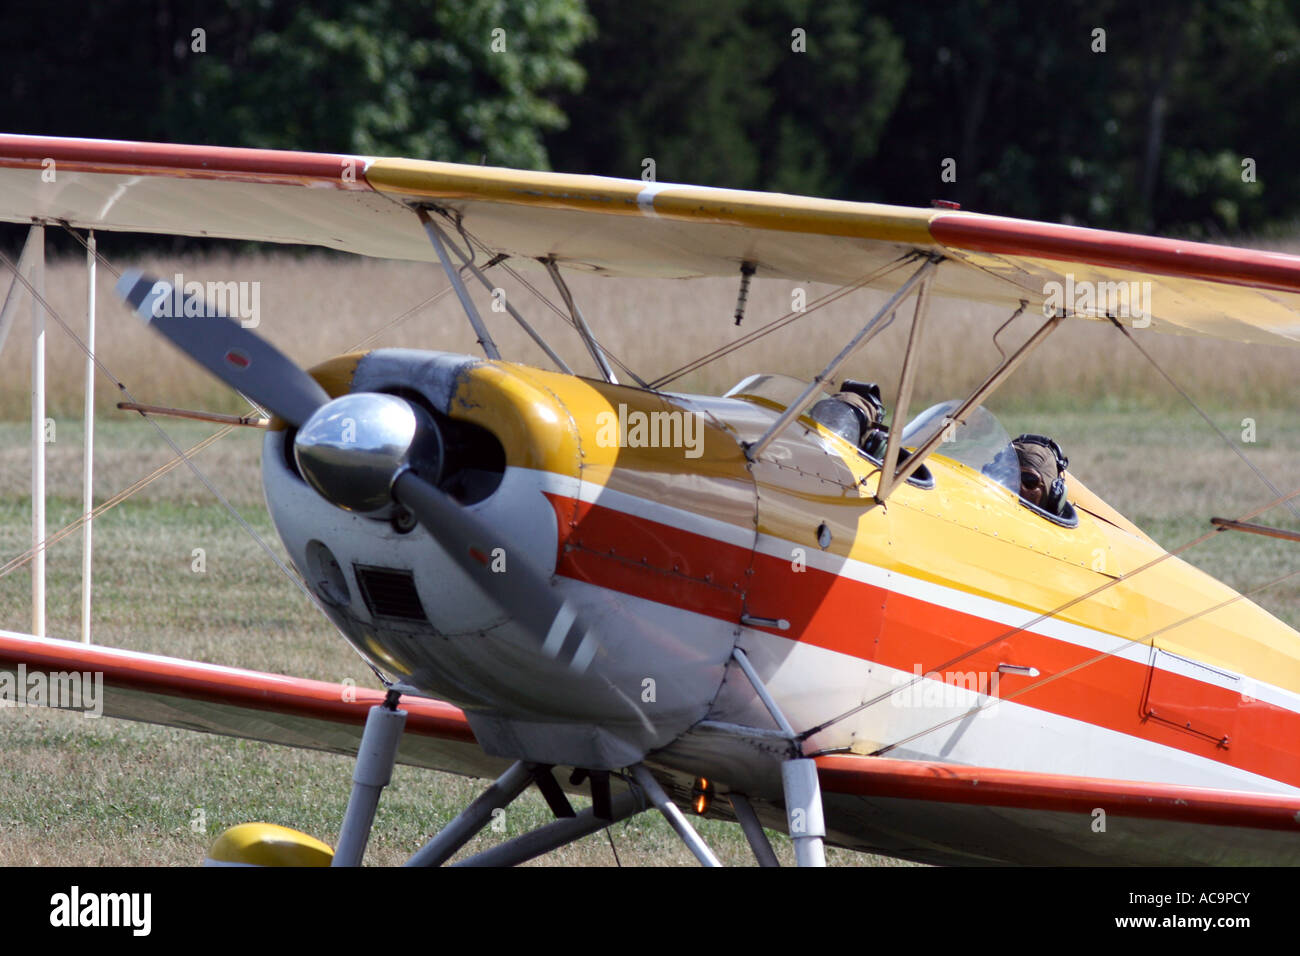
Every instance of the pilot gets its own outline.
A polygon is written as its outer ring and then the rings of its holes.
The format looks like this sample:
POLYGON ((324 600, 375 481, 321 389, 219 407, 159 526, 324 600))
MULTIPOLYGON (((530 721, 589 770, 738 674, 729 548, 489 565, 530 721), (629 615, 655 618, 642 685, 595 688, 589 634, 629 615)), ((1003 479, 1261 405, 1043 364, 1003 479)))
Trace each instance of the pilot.
POLYGON ((1065 511, 1066 495, 1065 471, 1068 466, 1068 459, 1054 440, 1041 435, 1023 434, 1011 443, 1018 454, 1021 474, 1020 497, 1029 503, 1053 515, 1060 515, 1065 511))
POLYGON ((878 384, 845 380, 837 394, 816 403, 809 412, 811 417, 852 444, 878 459, 882 456, 887 435, 882 423, 884 415, 883 405, 878 384))

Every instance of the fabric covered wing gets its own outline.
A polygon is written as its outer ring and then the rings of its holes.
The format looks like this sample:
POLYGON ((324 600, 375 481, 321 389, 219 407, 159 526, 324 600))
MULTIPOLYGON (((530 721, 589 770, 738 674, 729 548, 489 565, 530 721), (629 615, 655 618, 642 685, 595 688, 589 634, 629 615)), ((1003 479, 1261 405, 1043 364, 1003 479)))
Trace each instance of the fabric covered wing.
POLYGON ((1300 797, 1088 778, 850 755, 817 758, 828 824, 836 837, 854 847, 939 864, 1121 865, 1295 865, 1300 862, 1300 797))
MULTIPOLYGON (((383 692, 136 652, 0 631, 0 688, 6 689, 5 701, 13 701, 17 675, 40 675, 48 684, 49 674, 102 674, 102 715, 287 745, 346 754, 355 754, 369 708, 383 700, 383 692)), ((400 763, 473 776, 497 776, 509 762, 487 757, 479 747, 462 711, 441 701, 406 696, 399 705, 409 713, 398 757, 400 763)))
POLYGON ((756 262, 759 276, 846 285, 862 281, 892 290, 902 280, 896 272, 870 278, 911 253, 941 254, 952 260, 937 271, 936 293, 1006 307, 1055 305, 1074 315, 1104 320, 1109 312, 1125 324, 1260 343, 1300 343, 1300 257, 967 213, 597 177, 343 155, 9 135, 0 135, 0 221, 43 219, 88 228, 310 244, 371 256, 433 261, 433 252, 409 206, 430 203, 460 218, 466 231, 492 250, 525 260, 554 256, 562 266, 610 274, 663 277, 738 276, 742 262, 756 262))

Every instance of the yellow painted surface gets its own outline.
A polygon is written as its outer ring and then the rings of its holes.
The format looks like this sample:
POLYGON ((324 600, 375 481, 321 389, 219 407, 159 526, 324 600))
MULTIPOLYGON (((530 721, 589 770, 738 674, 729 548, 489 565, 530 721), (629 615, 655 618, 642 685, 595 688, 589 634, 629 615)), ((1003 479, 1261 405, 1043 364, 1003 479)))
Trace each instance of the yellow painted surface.
POLYGON ((334 851, 326 844, 304 833, 278 825, 266 823, 246 823, 231 828, 223 832, 214 843, 207 856, 215 862, 263 866, 330 866, 334 851))
MULTIPOLYGON (((503 441, 510 465, 576 477, 585 483, 651 498, 752 532, 756 494, 772 503, 758 511, 760 533, 803 545, 811 544, 820 521, 827 520, 836 533, 830 551, 929 582, 1039 612, 1051 611, 1105 584, 1105 590, 1060 612, 1058 619, 1163 649, 1300 693, 1300 635, 1220 582, 1176 558, 1167 558, 1126 580, 1111 583, 1165 554, 1163 550, 1097 497, 1075 482, 1079 504, 1106 515, 1106 522, 1081 509, 1078 528, 1061 528, 1020 505, 1015 495, 962 464, 935 454, 926 461, 936 480, 933 490, 901 485, 890 497, 886 522, 870 498, 876 483, 875 466, 838 438, 806 419, 791 425, 774 445, 780 455, 750 470, 735 435, 710 415, 702 421, 699 458, 687 457, 682 447, 620 447, 607 428, 620 415, 685 412, 667 396, 504 362, 484 362, 463 374, 453 399, 452 415, 490 429, 503 441), (1223 601, 1230 607, 1206 614, 1223 601)), ((357 359, 344 355, 317 372, 332 387, 342 387, 357 359)))
POLYGON ((331 398, 336 398, 350 391, 353 378, 358 364, 369 351, 359 351, 335 356, 309 369, 308 373, 316 380, 331 398))
POLYGON ((933 247, 928 225, 934 210, 828 200, 790 195, 662 184, 652 199, 638 200, 650 184, 642 181, 556 173, 534 172, 403 159, 378 159, 366 170, 366 179, 376 190, 399 199, 466 200, 520 205, 546 209, 582 210, 635 217, 629 223, 612 222, 605 227, 613 233, 645 228, 635 221, 650 215, 706 223, 722 223, 761 229, 834 236, 847 236, 933 247))
MULTIPOLYGON (((368 353, 364 350, 332 357, 306 371, 312 376, 331 398, 336 398, 350 391, 353 376, 359 361, 368 353)), ((276 431, 283 430, 288 424, 277 415, 272 415, 268 426, 269 430, 276 431)))
MULTIPOLYGON (((935 490, 901 489, 890 498, 892 546, 884 554, 861 539, 852 556, 918 578, 1040 612, 1051 611, 1166 554, 1157 544, 1120 530, 1083 512, 1077 529, 1059 528, 1020 506, 1010 492, 994 487, 964 466, 933 455, 927 462, 936 478, 935 490)), ((1300 693, 1300 635, 1224 584, 1176 557, 1169 557, 1061 611, 1056 618, 1165 650, 1300 693), (1229 600, 1228 608, 1211 614, 1203 613, 1229 600)))
POLYGON ((505 362, 488 362, 474 366, 463 375, 453 402, 453 416, 493 429, 506 447, 508 464, 582 477, 584 481, 604 485, 616 471, 700 474, 740 478, 745 477, 745 458, 735 442, 715 425, 706 421, 686 427, 685 413, 667 399, 641 389, 616 385, 505 362), (684 447, 620 447, 618 422, 635 422, 634 416, 661 416, 675 414, 679 417, 666 428, 698 428, 699 456, 688 456, 684 447))

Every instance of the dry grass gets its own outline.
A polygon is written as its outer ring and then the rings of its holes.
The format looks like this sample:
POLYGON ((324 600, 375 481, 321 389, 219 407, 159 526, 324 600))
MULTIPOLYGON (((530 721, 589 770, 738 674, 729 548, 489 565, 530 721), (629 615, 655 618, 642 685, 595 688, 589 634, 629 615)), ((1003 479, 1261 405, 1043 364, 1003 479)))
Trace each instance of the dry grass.
MULTIPOLYGON (((333 840, 346 800, 351 763, 343 758, 112 721, 92 722, 67 714, 0 710, 9 771, 0 782, 0 864, 193 864, 219 829, 245 819, 268 818, 333 840), (208 832, 195 834, 190 826, 195 809, 204 810, 208 832)), ((371 680, 359 660, 184 467, 161 479, 96 522, 96 638, 100 643, 330 680, 371 680), (190 570, 195 547, 205 550, 206 572, 190 570)), ((992 404, 1010 429, 1052 433, 1062 440, 1078 475, 1167 546, 1198 535, 1210 514, 1236 514, 1269 497, 1246 470, 1110 328, 1080 324, 1063 329, 992 404)), ((197 278, 261 281, 262 332, 305 365, 346 349, 444 286, 433 268, 424 265, 281 254, 258 258, 216 258, 130 263, 197 278)), ((1211 407, 1217 423, 1236 437, 1243 417, 1255 418, 1258 441, 1246 449, 1287 490, 1300 482, 1300 424, 1292 413, 1295 353, 1147 334, 1144 340, 1164 365, 1211 407)), ((657 375, 733 338, 734 282, 625 282, 576 277, 574 290, 604 342, 644 375, 657 375)), ((142 401, 236 410, 240 402, 152 336, 110 299, 111 277, 102 271, 100 356, 142 401)), ((717 392, 757 369, 808 375, 845 340, 879 295, 860 293, 678 383, 676 387, 717 392)), ((25 550, 28 538, 27 365, 25 316, 15 329, 0 364, 0 563, 25 550)), ((402 768, 384 801, 369 861, 397 863, 462 806, 482 784, 402 768)), ((80 491, 80 353, 53 324, 49 336, 51 410, 58 432, 48 458, 51 530, 76 517, 80 491)), ((917 403, 961 393, 984 374, 997 356, 988 339, 1003 317, 943 302, 933 324, 917 403)), ((170 451, 151 426, 111 409, 116 396, 102 378, 95 475, 101 500, 168 459, 170 451)), ((198 465, 277 551, 258 480, 259 435, 240 430, 199 455, 198 465)), ((1247 588, 1296 565, 1294 544, 1225 535, 1191 558, 1235 587, 1247 588)), ((375 343, 474 352, 474 342, 451 296, 405 321, 375 343)), ((80 536, 75 534, 49 550, 49 633, 74 636, 79 622, 80 536)), ((662 821, 647 815, 613 830, 623 863, 690 863, 662 821)), ((50 302, 79 331, 85 292, 81 261, 54 262, 47 277, 50 302)), ((907 331, 900 322, 849 369, 855 377, 877 377, 890 390, 907 331)), ((22 569, 0 578, 0 627, 27 630, 28 573, 22 569)), ((582 372, 591 368, 571 331, 544 308, 524 310, 582 372)), ((757 282, 746 330, 788 309, 789 286, 757 282)), ((503 316, 486 312, 506 354, 544 365, 544 358, 503 316)), ((597 834, 547 862, 612 865, 609 843, 597 834)), ((729 862, 749 862, 736 827, 706 821, 707 838, 729 862)), ((1300 588, 1293 582, 1260 595, 1260 604, 1300 625, 1300 588)), ((544 805, 531 796, 511 811, 511 830, 545 821, 544 805)), ((215 429, 169 421, 162 425, 184 448, 215 429)), ((871 864, 876 858, 840 853, 838 862, 871 864)), ((513 302, 527 301, 507 279, 513 302)))
MULTIPOLYGON (((305 366, 351 348, 446 286, 437 266, 310 253, 279 252, 262 256, 218 256, 115 261, 117 267, 139 266, 168 277, 179 271, 189 280, 260 282, 261 333, 305 366)), ((570 284, 602 341, 648 381, 790 310, 792 283, 755 280, 745 326, 738 330, 731 319, 737 284, 726 280, 613 280, 575 274, 570 284)), ((1061 408, 1122 403, 1166 406, 1177 401, 1148 364, 1107 324, 1075 322, 1059 330, 1001 391, 999 403, 1061 408)), ((103 363, 143 402, 236 410, 240 401, 130 316, 112 294, 113 275, 100 268, 98 352, 103 363)), ((1149 332, 1141 338, 1170 373, 1205 400, 1218 405, 1287 406, 1291 402, 1298 353, 1149 332)), ((885 297, 870 291, 851 295, 674 384, 682 390, 719 392, 755 370, 777 370, 804 377, 812 375, 885 297)), ((921 367, 919 401, 952 396, 976 383, 998 359, 990 336, 1007 316, 985 308, 937 298, 921 367)), ((477 352, 477 347, 453 295, 420 309, 370 344, 477 352)), ((84 354, 52 321, 47 340, 50 414, 57 418, 80 415, 84 354)), ((28 310, 24 309, 0 358, 0 418, 23 418, 29 404, 28 310)), ((569 326, 506 275, 497 276, 508 296, 580 373, 592 373, 592 364, 569 326)), ((85 278, 82 258, 53 259, 46 272, 49 303, 79 335, 84 334, 85 278)), ((907 322, 899 321, 849 364, 847 375, 880 380, 889 390, 906 341, 907 322)), ((474 292, 505 355, 545 367, 545 355, 503 314, 490 312, 486 292, 474 292)), ((107 411, 119 397, 102 374, 97 384, 100 407, 107 411)), ((546 277, 535 272, 529 278, 553 300, 558 300, 546 277)), ((1024 318, 1006 334, 1012 344, 1030 330, 1024 318)), ((111 239, 104 239, 100 249, 114 262, 111 239)), ((829 289, 810 285, 809 303, 829 289)))

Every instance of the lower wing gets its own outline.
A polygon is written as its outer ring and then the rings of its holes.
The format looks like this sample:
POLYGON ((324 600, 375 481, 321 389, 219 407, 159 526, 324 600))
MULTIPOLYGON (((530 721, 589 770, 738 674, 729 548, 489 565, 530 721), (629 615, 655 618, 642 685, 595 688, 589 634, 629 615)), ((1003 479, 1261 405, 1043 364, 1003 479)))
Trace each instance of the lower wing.
MULTIPOLYGON (((0 630, 0 697, 9 702, 31 696, 32 684, 18 678, 36 676, 41 686, 71 687, 71 675, 80 675, 78 709, 102 710, 103 715, 305 748, 355 755, 369 708, 384 701, 383 692, 338 684, 278 675, 131 651, 36 637, 0 630), (97 692, 85 688, 87 679, 99 686, 97 692)), ((447 703, 407 695, 399 704, 408 714, 398 759, 400 763, 474 776, 497 776, 510 762, 484 755, 462 711, 447 703)), ((52 703, 49 694, 40 703, 52 703)))
MULTIPOLYGON (((1090 778, 850 755, 817 758, 830 840, 846 846, 932 863, 1085 865, 1300 864, 1300 797, 1090 778)), ((25 699, 41 686, 41 703, 72 707, 47 693, 55 685, 66 691, 78 674, 78 709, 94 708, 105 715, 297 747, 355 754, 369 708, 384 699, 380 691, 0 631, 0 696, 6 703, 25 699)), ((399 706, 409 714, 398 757, 400 763, 478 777, 497 777, 509 762, 483 754, 462 711, 444 702, 405 696, 399 706)), ((781 808, 771 805, 763 815, 772 824, 781 808)))
POLYGON ((1300 862, 1300 796, 1233 791, 850 755, 835 755, 817 759, 828 828, 854 834, 853 847, 939 864, 1121 865, 1295 865, 1300 862))

